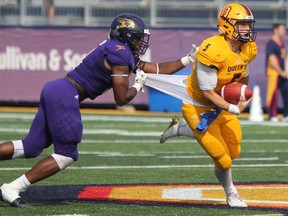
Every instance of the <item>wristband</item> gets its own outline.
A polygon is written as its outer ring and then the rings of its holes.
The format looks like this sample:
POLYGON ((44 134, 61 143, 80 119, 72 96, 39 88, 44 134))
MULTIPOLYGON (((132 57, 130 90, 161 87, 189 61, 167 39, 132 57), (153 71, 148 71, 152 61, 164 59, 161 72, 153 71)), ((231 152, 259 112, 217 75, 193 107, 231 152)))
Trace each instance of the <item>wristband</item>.
POLYGON ((184 56, 186 57, 182 57, 181 60, 182 63, 185 67, 191 63, 191 62, 188 56, 184 56))
POLYGON ((156 67, 156 74, 159 74, 159 66, 157 62, 156 67))
POLYGON ((142 86, 138 83, 133 83, 135 84, 131 87, 134 87, 138 93, 142 88, 142 86))
POLYGON ((239 113, 240 115, 240 111, 237 105, 231 104, 230 103, 228 110, 228 112, 238 115, 239 113))

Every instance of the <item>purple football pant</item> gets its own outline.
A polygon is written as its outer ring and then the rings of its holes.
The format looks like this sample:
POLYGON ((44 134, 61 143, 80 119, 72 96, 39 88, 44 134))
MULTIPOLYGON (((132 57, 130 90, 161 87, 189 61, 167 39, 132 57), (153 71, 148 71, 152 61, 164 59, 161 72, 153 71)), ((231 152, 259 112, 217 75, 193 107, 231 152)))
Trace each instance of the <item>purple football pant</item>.
POLYGON ((44 148, 48 148, 53 143, 54 145, 54 153, 73 158, 76 162, 78 158, 77 144, 81 142, 83 129, 80 111, 80 104, 77 96, 78 94, 76 87, 66 79, 63 78, 49 82, 43 87, 40 98, 40 103, 38 111, 33 121, 28 135, 24 138, 23 142, 25 158, 33 158, 38 156, 44 148))

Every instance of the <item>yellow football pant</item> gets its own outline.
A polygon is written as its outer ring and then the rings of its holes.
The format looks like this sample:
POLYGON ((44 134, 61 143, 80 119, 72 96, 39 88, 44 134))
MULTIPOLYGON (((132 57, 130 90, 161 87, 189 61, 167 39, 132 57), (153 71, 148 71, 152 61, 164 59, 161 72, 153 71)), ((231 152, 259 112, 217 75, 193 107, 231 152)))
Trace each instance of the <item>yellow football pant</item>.
POLYGON ((198 132, 196 126, 200 120, 200 114, 202 113, 211 111, 211 108, 207 108, 199 107, 189 104, 182 104, 182 110, 183 116, 193 132, 197 141, 208 154, 214 161, 215 165, 219 168, 224 170, 229 169, 232 165, 232 161, 239 156, 241 149, 240 143, 242 139, 242 133, 240 123, 238 119, 235 115, 223 110, 219 115, 210 125, 207 130, 202 133, 198 132))

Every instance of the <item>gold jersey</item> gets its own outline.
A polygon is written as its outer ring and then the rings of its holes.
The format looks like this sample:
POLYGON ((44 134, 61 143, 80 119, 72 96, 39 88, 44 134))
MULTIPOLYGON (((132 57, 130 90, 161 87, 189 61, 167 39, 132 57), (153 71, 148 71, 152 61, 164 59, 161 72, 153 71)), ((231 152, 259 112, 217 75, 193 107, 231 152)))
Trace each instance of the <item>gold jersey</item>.
MULTIPOLYGON (((196 57, 197 61, 198 61, 207 66, 212 67, 217 69, 217 85, 214 90, 216 93, 220 94, 222 87, 227 84, 232 82, 236 82, 243 78, 246 74, 247 65, 256 57, 258 50, 255 42, 249 42, 242 45, 240 53, 236 53, 231 50, 228 43, 223 35, 216 35, 204 40, 200 46, 196 57)), ((203 97, 202 92, 199 86, 197 76, 197 64, 194 64, 192 74, 190 74, 187 80, 187 90, 190 96, 199 103, 205 106, 215 106, 209 101, 208 101, 203 97)))

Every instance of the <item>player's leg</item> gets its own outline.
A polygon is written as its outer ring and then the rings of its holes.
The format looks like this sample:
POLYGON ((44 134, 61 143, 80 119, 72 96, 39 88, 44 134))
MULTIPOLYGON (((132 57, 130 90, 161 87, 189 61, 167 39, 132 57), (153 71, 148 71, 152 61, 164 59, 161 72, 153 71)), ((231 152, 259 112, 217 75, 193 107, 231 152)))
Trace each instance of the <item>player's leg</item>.
POLYGON ((227 203, 230 207, 247 207, 247 205, 243 199, 238 193, 233 183, 232 176, 232 170, 231 168, 224 170, 220 168, 216 167, 215 168, 215 175, 220 183, 224 189, 226 195, 226 199, 227 203))
POLYGON ((223 187, 226 194, 227 200, 228 205, 232 207, 247 207, 246 203, 242 201, 237 192, 233 184, 232 179, 232 175, 231 171, 232 161, 229 152, 228 148, 223 137, 223 134, 220 128, 220 125, 226 122, 225 118, 223 116, 223 112, 212 122, 206 131, 200 134, 196 129, 196 125, 200 120, 198 113, 206 112, 204 108, 195 107, 190 105, 183 105, 182 107, 183 115, 189 125, 192 129, 194 133, 195 137, 198 142, 207 153, 214 161, 215 165, 215 174, 220 183, 223 187), (233 202, 229 200, 232 199, 233 195, 233 202))
POLYGON ((171 122, 167 129, 164 131, 160 138, 160 143, 164 143, 167 140, 173 137, 180 136, 186 136, 191 138, 194 139, 194 135, 191 129, 187 123, 184 118, 176 116, 174 117, 173 117, 171 122))
POLYGON ((288 80, 286 79, 281 78, 279 81, 279 86, 281 93, 283 101, 283 116, 282 121, 283 121, 287 122, 288 120, 288 80))
POLYGON ((24 155, 23 145, 21 140, 15 140, 13 141, 7 141, 3 143, 0 144, 0 160, 7 160, 15 158, 17 158, 22 157, 19 155, 24 155))
POLYGON ((28 172, 24 173, 31 184, 42 180, 51 176, 64 169, 78 159, 78 155, 77 144, 81 142, 82 134, 82 127, 79 101, 73 96, 78 95, 78 93, 75 86, 65 79, 60 79, 46 85, 43 92, 43 104, 45 104, 44 111, 49 131, 54 144, 54 154, 42 160, 34 166, 28 172))
POLYGON ((21 200, 19 193, 24 190, 32 184, 36 182, 44 179, 54 174, 70 165, 78 157, 77 146, 81 139, 82 133, 82 129, 81 118, 79 108, 79 101, 73 97, 78 94, 74 86, 64 79, 58 81, 52 82, 43 89, 41 96, 41 104, 43 109, 40 108, 32 124, 31 130, 28 135, 23 141, 24 152, 26 158, 29 158, 38 156, 44 148, 49 146, 52 137, 54 144, 55 154, 52 155, 42 160, 34 166, 27 172, 11 183, 2 185, 1 189, 2 193, 2 199, 11 205, 21 207, 21 200), (46 143, 39 145, 44 136, 46 143), (76 117, 72 115, 76 113, 76 117), (66 136, 70 136, 68 140, 66 136))
MULTIPOLYGON (((241 151, 241 147, 240 143, 242 139, 242 133, 240 123, 237 117, 234 115, 225 111, 222 111, 222 118, 224 122, 220 124, 220 129, 223 136, 224 142, 227 146, 230 157, 232 161, 239 156, 241 151)), ((237 191, 233 183, 232 176, 232 168, 226 169, 222 169, 218 167, 215 167, 215 174, 217 178, 222 185, 226 194, 227 198, 227 203, 232 207, 247 207, 247 205, 243 199, 239 196, 237 191)))
MULTIPOLYGON (((0 160, 3 160, 19 158, 32 158, 36 157, 40 154, 43 149, 51 144, 51 138, 49 137, 49 133, 47 133, 47 127, 43 110, 40 105, 37 113, 31 125, 28 135, 22 140, 8 141, 0 145, 0 160)), ((1 193, 0 194, 2 200, 8 203, 13 206, 17 206, 22 207, 23 202, 22 204, 19 194, 21 191, 25 191, 31 184, 27 178, 25 174, 24 174, 15 180, 8 184, 4 183, 0 189, 1 193)))

